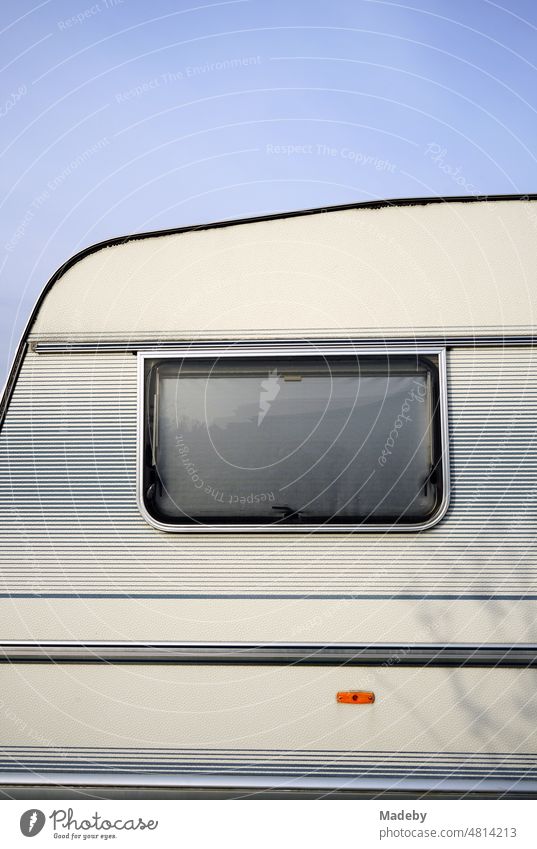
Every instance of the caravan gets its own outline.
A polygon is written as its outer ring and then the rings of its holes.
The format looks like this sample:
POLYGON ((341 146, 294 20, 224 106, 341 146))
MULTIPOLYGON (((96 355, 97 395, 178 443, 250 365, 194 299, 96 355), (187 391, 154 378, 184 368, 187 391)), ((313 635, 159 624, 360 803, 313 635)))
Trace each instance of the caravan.
POLYGON ((66 263, 49 282, 27 326, 0 407, 1 782, 5 789, 44 786, 171 788, 176 792, 380 793, 459 793, 525 794, 537 792, 537 508, 536 199, 512 196, 375 202, 131 236, 90 247, 66 263))

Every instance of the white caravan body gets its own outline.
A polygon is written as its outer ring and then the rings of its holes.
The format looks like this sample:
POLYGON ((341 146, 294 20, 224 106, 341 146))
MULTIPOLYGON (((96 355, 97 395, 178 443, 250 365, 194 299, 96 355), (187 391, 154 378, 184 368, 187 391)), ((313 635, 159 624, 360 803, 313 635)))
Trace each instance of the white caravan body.
POLYGON ((537 791, 537 350, 537 203, 532 197, 379 202, 126 237, 85 250, 59 270, 44 291, 24 335, 4 394, 0 438, 0 731, 0 781, 5 785, 116 785, 309 790, 529 793, 537 791))

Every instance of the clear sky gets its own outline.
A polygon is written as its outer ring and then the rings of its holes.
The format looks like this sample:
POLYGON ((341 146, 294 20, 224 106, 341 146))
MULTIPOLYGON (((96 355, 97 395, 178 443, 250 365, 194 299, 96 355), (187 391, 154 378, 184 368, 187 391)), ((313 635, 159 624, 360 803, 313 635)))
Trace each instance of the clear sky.
POLYGON ((408 196, 537 192, 537 3, 532 0, 409 0, 409 4, 385 0, 233 0, 224 3, 185 0, 2 0, 0 7, 0 140, 2 189, 0 197, 0 384, 36 297, 56 267, 82 247, 111 236, 222 219, 363 200, 408 196))

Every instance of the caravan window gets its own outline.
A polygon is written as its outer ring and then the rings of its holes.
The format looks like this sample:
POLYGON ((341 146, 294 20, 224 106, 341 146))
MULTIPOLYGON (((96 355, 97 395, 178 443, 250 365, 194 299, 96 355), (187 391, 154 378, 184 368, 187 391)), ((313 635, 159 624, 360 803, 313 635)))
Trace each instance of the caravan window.
POLYGON ((150 519, 166 529, 327 530, 374 529, 378 526, 404 530, 429 523, 440 510, 444 494, 440 381, 438 356, 401 354, 381 355, 321 355, 141 357, 144 393, 141 457, 141 500, 150 519))

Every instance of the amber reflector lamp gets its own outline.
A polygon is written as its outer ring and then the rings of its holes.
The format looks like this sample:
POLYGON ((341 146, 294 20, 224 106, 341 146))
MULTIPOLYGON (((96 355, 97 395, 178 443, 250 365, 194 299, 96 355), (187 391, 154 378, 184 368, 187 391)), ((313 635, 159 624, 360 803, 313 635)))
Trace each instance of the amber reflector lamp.
POLYGON ((372 704, 375 700, 375 696, 373 692, 363 691, 342 691, 337 693, 337 700, 339 703, 352 704, 372 704))

